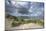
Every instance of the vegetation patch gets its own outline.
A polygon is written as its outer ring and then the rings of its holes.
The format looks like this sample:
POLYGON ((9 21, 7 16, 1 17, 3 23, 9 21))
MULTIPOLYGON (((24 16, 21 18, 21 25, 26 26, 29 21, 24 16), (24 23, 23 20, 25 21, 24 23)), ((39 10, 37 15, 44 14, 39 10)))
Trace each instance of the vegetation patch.
POLYGON ((33 23, 40 25, 44 25, 44 21, 43 23, 40 19, 32 20, 26 20, 18 18, 15 18, 11 25, 13 26, 11 27, 15 27, 18 26, 22 24, 33 23))
POLYGON ((43 20, 39 19, 34 19, 36 18, 32 19, 28 19, 28 17, 25 21, 25 17, 19 17, 11 16, 7 16, 8 19, 14 19, 11 25, 13 27, 14 27, 18 26, 22 24, 33 23, 43 26, 44 24, 43 20))

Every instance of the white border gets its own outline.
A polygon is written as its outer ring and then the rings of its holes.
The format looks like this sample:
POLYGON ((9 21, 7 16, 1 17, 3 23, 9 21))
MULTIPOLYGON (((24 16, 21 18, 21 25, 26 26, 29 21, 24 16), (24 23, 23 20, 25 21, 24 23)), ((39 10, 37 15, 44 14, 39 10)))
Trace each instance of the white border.
POLYGON ((4 7, 5 3, 4 5, 4 0, 0 0, 0 31, 4 31, 5 25, 5 16, 4 18, 5 14, 5 5, 4 7))
MULTIPOLYGON (((0 31, 4 31, 5 30, 5 0, 0 0, 0 31)), ((21 0, 21 1, 44 2, 45 3, 45 11, 44 10, 45 14, 44 15, 45 15, 45 21, 44 22, 45 22, 45 28, 44 29, 34 29, 34 30, 18 30, 18 31, 46 31, 46 1, 43 0, 21 0)), ((16 1, 16 0, 15 0, 16 1)), ((18 1, 18 0, 17 0, 18 1)), ((20 1, 20 0, 19 1, 20 1)))

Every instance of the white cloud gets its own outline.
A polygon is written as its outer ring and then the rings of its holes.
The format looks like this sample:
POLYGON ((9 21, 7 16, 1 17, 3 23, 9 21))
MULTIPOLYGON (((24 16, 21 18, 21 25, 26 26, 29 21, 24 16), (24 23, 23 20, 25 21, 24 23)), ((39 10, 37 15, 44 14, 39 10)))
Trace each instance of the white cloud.
POLYGON ((15 5, 15 1, 11 1, 12 5, 15 5))
POLYGON ((32 10, 29 10, 30 13, 32 13, 32 10))

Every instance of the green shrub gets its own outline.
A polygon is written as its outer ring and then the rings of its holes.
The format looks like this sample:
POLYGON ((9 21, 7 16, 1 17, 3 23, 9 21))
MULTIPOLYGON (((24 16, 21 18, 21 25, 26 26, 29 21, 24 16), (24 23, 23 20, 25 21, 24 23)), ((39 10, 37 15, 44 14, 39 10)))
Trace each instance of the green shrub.
POLYGON ((22 22, 25 20, 21 19, 22 22))
POLYGON ((16 23, 14 22, 12 22, 12 27, 15 27, 16 25, 16 23))
POLYGON ((20 22, 18 21, 13 21, 12 23, 12 27, 18 26, 23 23, 20 22))

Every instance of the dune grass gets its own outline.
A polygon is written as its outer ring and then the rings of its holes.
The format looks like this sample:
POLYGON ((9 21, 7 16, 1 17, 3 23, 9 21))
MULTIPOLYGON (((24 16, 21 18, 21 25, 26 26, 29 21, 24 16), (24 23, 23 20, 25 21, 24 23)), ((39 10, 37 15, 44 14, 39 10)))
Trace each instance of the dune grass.
POLYGON ((14 27, 18 26, 22 24, 33 23, 43 26, 44 25, 44 21, 41 21, 44 19, 37 19, 33 18, 35 19, 30 19, 24 20, 23 18, 11 16, 9 16, 6 18, 14 19, 11 25, 13 27, 14 27))
POLYGON ((18 26, 22 24, 33 23, 40 25, 44 25, 44 22, 39 19, 33 20, 27 20, 27 21, 23 19, 16 19, 12 22, 11 26, 12 24, 12 27, 14 27, 18 26))

